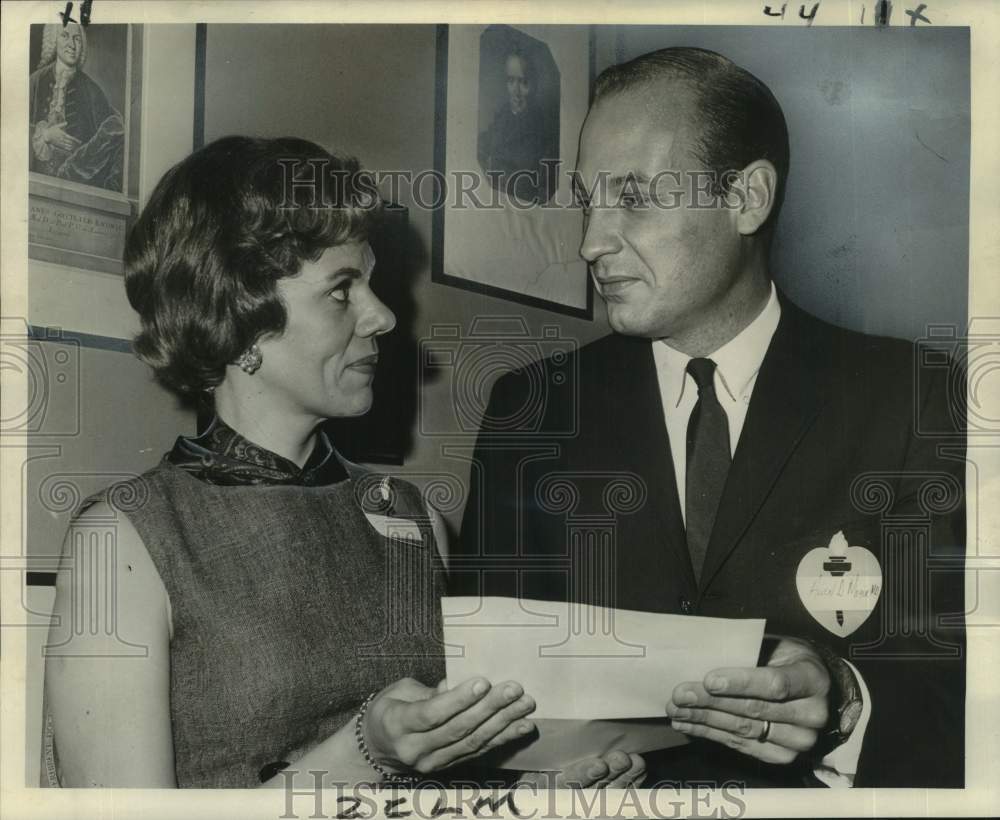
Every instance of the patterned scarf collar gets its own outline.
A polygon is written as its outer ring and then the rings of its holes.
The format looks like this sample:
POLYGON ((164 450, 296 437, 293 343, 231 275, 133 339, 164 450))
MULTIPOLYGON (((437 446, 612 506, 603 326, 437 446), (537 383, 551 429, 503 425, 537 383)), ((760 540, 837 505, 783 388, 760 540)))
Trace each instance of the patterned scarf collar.
POLYGON ((172 450, 164 456, 164 460, 188 472, 206 483, 225 486, 278 485, 323 486, 348 479, 348 474, 326 434, 321 430, 317 432, 315 446, 305 465, 301 469, 292 461, 255 444, 246 439, 216 416, 206 431, 197 437, 178 437, 172 450))

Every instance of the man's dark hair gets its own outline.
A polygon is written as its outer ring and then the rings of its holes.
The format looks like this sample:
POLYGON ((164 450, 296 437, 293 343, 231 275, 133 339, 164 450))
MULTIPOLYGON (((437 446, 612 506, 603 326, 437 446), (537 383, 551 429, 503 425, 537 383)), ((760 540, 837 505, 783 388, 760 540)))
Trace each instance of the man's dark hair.
POLYGON ((787 127, 781 106, 768 87, 756 77, 724 56, 708 50, 689 47, 673 47, 650 52, 627 62, 609 67, 596 79, 594 100, 671 79, 679 80, 693 92, 694 114, 696 118, 693 141, 690 148, 695 158, 704 165, 705 170, 714 172, 717 185, 715 195, 728 193, 731 181, 728 171, 739 171, 755 160, 766 159, 774 165, 777 172, 777 187, 774 205, 764 229, 770 239, 784 196, 789 166, 789 144, 787 127))
POLYGON ((128 236, 124 256, 126 293, 141 320, 141 331, 133 342, 136 354, 151 366, 160 382, 183 395, 220 385, 227 367, 259 337, 283 332, 287 317, 275 285, 280 278, 299 274, 304 260, 316 261, 328 247, 366 239, 381 205, 373 187, 362 183, 357 160, 338 157, 311 142, 295 138, 259 139, 235 136, 219 139, 187 157, 164 174, 128 236))

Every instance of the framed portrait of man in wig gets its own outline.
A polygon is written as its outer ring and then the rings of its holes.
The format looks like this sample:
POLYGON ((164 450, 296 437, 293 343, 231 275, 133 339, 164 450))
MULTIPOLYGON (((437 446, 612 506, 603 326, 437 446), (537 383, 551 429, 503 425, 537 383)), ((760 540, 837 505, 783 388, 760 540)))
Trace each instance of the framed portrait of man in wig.
POLYGON ((138 155, 140 122, 142 26, 124 25, 82 25, 70 22, 31 26, 29 56, 30 61, 28 118, 30 219, 29 242, 31 256, 38 260, 110 273, 121 273, 121 255, 126 227, 138 200, 138 155))

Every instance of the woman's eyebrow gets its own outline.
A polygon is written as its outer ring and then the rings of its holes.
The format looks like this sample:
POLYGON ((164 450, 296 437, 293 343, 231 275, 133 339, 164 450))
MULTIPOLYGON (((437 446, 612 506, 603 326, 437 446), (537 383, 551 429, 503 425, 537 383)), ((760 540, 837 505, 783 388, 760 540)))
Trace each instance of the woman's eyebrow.
POLYGON ((363 277, 364 273, 358 268, 348 266, 346 267, 339 268, 327 274, 326 278, 329 282, 341 278, 358 279, 363 277))

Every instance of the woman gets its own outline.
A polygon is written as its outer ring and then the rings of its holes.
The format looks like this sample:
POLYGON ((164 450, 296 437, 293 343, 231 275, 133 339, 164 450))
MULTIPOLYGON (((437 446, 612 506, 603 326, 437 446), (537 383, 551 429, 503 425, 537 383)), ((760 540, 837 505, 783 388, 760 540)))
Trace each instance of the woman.
MULTIPOLYGON (((296 787, 314 788, 313 770, 328 772, 327 783, 366 782, 429 774, 531 733, 533 702, 517 682, 466 681, 449 690, 444 687, 439 600, 443 579, 433 527, 415 487, 374 475, 341 459, 318 427, 325 418, 363 414, 370 407, 379 336, 393 329, 394 316, 370 289, 374 258, 367 241, 377 200, 353 184, 358 167, 302 140, 228 137, 201 149, 166 173, 130 234, 125 257, 127 294, 143 325, 134 347, 163 383, 183 395, 212 393, 217 418, 198 438, 181 438, 156 468, 85 503, 67 537, 64 554, 75 559, 61 567, 46 672, 46 700, 53 769, 62 785, 218 787, 286 786, 286 767, 296 787), (76 630, 72 653, 59 653, 78 614, 96 606, 103 576, 79 551, 82 535, 94 521, 116 521, 115 584, 117 630, 76 630), (388 537, 387 522, 419 535, 413 540, 388 537)), ((619 752, 571 767, 562 782, 619 786, 642 776, 642 760, 619 752)))

